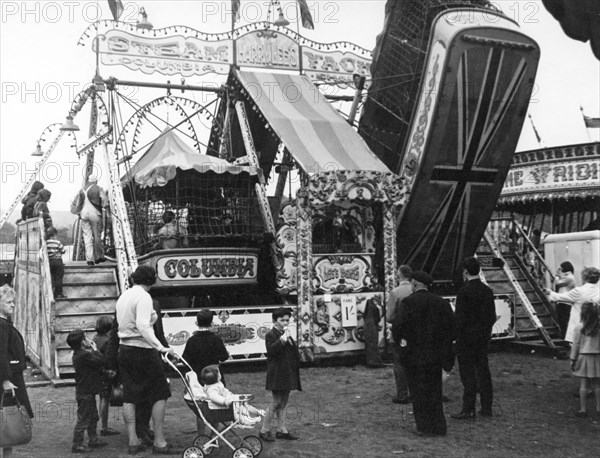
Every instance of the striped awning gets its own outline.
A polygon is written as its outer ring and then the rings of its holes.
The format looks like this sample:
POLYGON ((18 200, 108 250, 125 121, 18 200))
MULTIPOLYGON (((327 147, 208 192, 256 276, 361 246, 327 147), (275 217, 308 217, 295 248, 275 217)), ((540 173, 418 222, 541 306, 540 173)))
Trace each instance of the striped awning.
POLYGON ((369 148, 359 135, 330 104, 311 81, 305 75, 258 73, 246 71, 237 71, 236 75, 245 90, 296 161, 304 171, 311 174, 339 170, 360 170, 390 173, 389 169, 369 148))

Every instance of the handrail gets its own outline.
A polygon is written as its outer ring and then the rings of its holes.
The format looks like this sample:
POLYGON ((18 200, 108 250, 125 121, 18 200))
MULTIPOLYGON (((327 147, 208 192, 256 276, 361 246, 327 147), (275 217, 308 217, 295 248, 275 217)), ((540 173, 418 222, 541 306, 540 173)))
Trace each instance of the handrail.
MULTIPOLYGON (((539 264, 541 268, 547 272, 551 282, 555 282, 555 275, 553 275, 551 268, 547 265, 542 255, 536 248, 519 223, 514 218, 506 217, 501 218, 492 218, 487 227, 496 223, 507 222, 509 226, 515 224, 514 225, 518 230, 519 237, 523 240, 525 245, 527 246, 527 250, 533 253, 536 260, 539 264)), ((525 252, 522 253, 516 250, 512 253, 523 259, 525 252)), ((525 265, 530 263, 524 260, 525 265)))
POLYGON ((546 264, 544 259, 539 252, 535 246, 526 234, 520 224, 511 218, 514 221, 515 225, 524 239, 527 243, 530 249, 535 255, 536 259, 544 266, 548 273, 552 282, 555 282, 555 277, 552 273, 550 267, 546 264))
POLYGON ((113 233, 113 239, 120 289, 122 293, 129 288, 129 276, 131 272, 136 269, 138 265, 137 256, 135 250, 128 217, 125 205, 124 198, 118 175, 118 169, 116 165, 114 156, 108 152, 107 142, 103 142, 103 147, 107 166, 108 165, 110 184, 108 195, 109 195, 113 233))

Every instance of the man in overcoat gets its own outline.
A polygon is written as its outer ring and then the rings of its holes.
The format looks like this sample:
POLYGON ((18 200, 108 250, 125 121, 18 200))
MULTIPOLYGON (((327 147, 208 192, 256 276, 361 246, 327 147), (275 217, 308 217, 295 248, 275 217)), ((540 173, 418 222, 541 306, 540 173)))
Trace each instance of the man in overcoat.
POLYGON ((428 291, 428 287, 432 284, 432 277, 424 271, 415 271, 412 275, 413 294, 403 299, 399 308, 396 319, 392 327, 393 338, 400 346, 401 358, 405 368, 411 395, 416 426, 415 434, 422 436, 444 436, 447 430, 442 401, 442 369, 450 372, 454 363, 452 344, 454 336, 454 317, 450 304, 442 298, 428 291))
POLYGON ((466 285, 460 289, 457 295, 455 315, 457 326, 457 333, 456 350, 460 375, 464 390, 463 395, 463 404, 461 412, 450 416, 455 419, 471 419, 475 417, 475 407, 477 391, 479 389, 481 404, 480 416, 492 417, 493 387, 488 361, 488 349, 493 326, 496 321, 495 301, 493 291, 480 280, 480 263, 475 257, 467 257, 463 263, 463 276, 466 281, 466 285))

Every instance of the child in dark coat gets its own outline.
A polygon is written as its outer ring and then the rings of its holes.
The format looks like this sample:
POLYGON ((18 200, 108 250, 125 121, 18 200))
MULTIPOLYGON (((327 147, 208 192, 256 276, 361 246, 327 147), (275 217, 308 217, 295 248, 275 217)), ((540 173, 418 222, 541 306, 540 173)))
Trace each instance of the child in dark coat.
MULTIPOLYGON (((120 432, 108 427, 108 418, 110 402, 110 398, 112 393, 112 380, 116 375, 116 371, 108 370, 108 365, 103 378, 103 389, 100 393, 99 412, 101 423, 101 436, 119 435, 120 432)), ((93 339, 99 352, 106 357, 107 353, 109 337, 109 333, 113 325, 113 318, 109 316, 105 315, 97 319, 95 328, 96 334, 93 339)))
POLYGON ((22 200, 23 206, 21 212, 21 220, 25 221, 26 220, 34 216, 34 207, 37 201, 37 195, 38 191, 44 188, 44 184, 36 180, 32 185, 31 189, 28 193, 22 200))
POLYGON ((99 418, 96 403, 96 395, 103 390, 103 372, 107 359, 98 351, 94 342, 86 339, 84 332, 80 329, 75 329, 67 335, 67 344, 74 350, 73 357, 73 364, 75 371, 77 410, 77 421, 73 436, 72 453, 87 453, 93 448, 105 447, 107 443, 98 439, 96 428, 99 418), (88 435, 88 446, 83 445, 84 439, 84 434, 87 429, 88 435))
POLYGON ((52 220, 49 209, 47 204, 50 199, 52 194, 49 190, 45 189, 40 189, 37 194, 37 201, 33 208, 33 217, 42 217, 44 221, 44 226, 46 230, 53 226, 52 220))
MULTIPOLYGON (((196 323, 199 329, 188 340, 182 356, 185 361, 189 363, 199 380, 202 372, 205 367, 215 365, 218 367, 219 363, 228 359, 229 355, 221 337, 210 330, 213 318, 213 312, 208 309, 201 309, 197 314, 197 319, 196 323)), ((204 434, 205 426, 201 419, 197 418, 197 429, 199 434, 204 434)), ((225 385, 224 377, 221 374, 221 382, 225 385)))
POLYGON ((269 443, 276 439, 295 440, 299 438, 287 431, 285 419, 285 411, 291 390, 301 391, 299 368, 300 359, 297 345, 289 330, 289 323, 291 316, 291 311, 287 308, 281 307, 272 312, 273 327, 265 336, 267 355, 267 370, 266 389, 271 391, 273 400, 269 406, 265 416, 259 437, 269 443), (277 417, 277 428, 275 438, 271 430, 271 422, 273 417, 277 417))

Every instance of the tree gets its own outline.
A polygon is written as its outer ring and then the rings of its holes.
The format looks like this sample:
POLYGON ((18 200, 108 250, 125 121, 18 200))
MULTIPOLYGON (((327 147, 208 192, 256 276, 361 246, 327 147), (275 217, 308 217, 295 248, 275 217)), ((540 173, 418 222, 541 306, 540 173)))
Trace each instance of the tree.
POLYGON ((0 243, 7 243, 14 244, 16 240, 16 228, 12 223, 6 222, 0 229, 0 243))
POLYGON ((72 232, 70 228, 66 227, 59 227, 61 228, 57 228, 57 239, 65 245, 69 245, 73 243, 73 241, 72 232))

